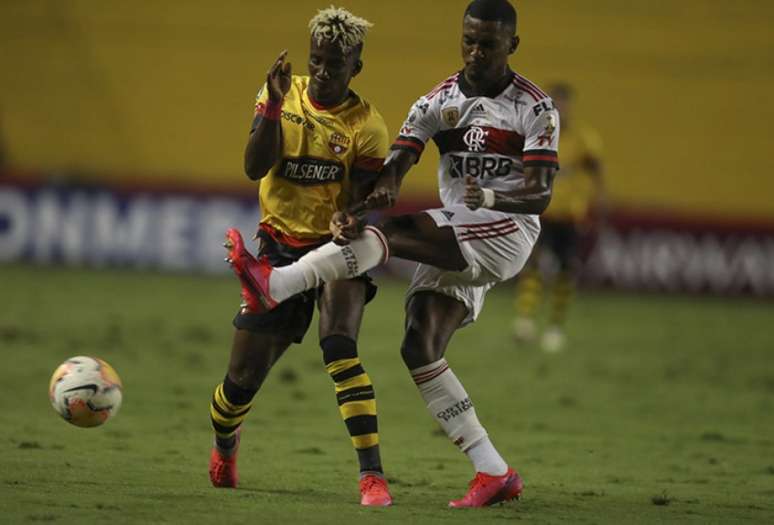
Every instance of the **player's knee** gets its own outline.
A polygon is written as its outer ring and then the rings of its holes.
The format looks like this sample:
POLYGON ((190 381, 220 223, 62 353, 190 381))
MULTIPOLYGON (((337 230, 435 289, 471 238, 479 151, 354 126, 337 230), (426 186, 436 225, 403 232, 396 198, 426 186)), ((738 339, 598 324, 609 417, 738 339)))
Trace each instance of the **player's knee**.
POLYGON ((325 344, 344 344, 339 341, 338 337, 352 341, 352 345, 356 339, 361 319, 362 305, 361 301, 365 294, 363 288, 357 288, 357 294, 341 297, 342 303, 345 299, 347 302, 338 306, 338 307, 329 300, 320 302, 319 332, 320 336, 320 347, 324 349, 323 342, 331 337, 331 341, 325 344))
POLYGON ((228 376, 233 383, 241 388, 248 390, 258 390, 266 378, 273 365, 282 354, 281 350, 272 351, 267 349, 261 348, 242 351, 238 358, 233 358, 229 365, 228 376))
POLYGON ((415 229, 413 218, 409 215, 386 217, 377 222, 375 227, 382 232, 389 242, 392 240, 392 236, 402 231, 414 231, 415 229))
POLYGON ((403 342, 401 346, 401 357, 408 368, 412 369, 429 364, 441 357, 437 357, 432 344, 432 339, 428 337, 425 330, 422 330, 418 324, 409 320, 407 323, 406 331, 403 342))

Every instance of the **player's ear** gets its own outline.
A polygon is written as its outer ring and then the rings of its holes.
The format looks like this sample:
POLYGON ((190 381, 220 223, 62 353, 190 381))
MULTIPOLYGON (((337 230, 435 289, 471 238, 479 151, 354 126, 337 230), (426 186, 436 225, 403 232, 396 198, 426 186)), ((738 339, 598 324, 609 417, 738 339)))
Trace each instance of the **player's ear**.
POLYGON ((514 36, 512 37, 511 38, 511 43, 509 53, 511 54, 515 52, 520 42, 520 37, 518 36, 514 36))
POLYGON ((353 77, 357 75, 361 72, 363 67, 363 61, 359 59, 355 62, 352 75, 353 77))

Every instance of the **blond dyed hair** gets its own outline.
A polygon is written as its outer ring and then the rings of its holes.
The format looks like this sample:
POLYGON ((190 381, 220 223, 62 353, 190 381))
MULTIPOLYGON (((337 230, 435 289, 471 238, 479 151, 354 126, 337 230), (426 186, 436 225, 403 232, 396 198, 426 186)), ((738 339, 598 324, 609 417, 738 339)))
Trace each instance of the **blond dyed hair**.
POLYGON ((310 20, 309 25, 312 36, 320 46, 324 41, 337 44, 345 54, 362 45, 368 30, 373 24, 363 18, 354 15, 345 9, 331 6, 329 8, 321 10, 310 20))

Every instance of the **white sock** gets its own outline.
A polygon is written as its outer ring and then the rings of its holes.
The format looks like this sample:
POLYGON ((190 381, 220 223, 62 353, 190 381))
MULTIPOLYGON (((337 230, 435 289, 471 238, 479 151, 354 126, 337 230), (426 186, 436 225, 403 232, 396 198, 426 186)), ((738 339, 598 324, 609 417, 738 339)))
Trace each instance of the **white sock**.
POLYGON ((501 476, 507 473, 508 466, 504 459, 500 455, 490 440, 487 436, 465 451, 467 455, 472 462, 476 471, 486 473, 495 476, 501 476))
POLYGON ((479 422, 473 404, 463 386, 449 367, 445 359, 441 359, 428 365, 410 370, 411 375, 431 413, 455 445, 468 455, 476 471, 494 475, 504 475, 507 470, 507 465, 489 440, 486 431, 479 422))
POLYGON ((385 236, 377 229, 368 225, 359 238, 346 245, 340 245, 330 242, 306 254, 293 264, 273 269, 270 280, 270 295, 275 301, 279 302, 304 291, 316 288, 325 282, 356 277, 386 261, 389 256, 388 247, 385 236))

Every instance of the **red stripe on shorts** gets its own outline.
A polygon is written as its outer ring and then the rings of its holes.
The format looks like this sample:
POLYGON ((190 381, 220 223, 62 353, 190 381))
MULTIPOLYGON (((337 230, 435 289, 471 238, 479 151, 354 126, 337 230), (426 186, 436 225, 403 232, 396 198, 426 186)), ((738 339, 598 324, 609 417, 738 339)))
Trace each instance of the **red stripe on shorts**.
POLYGON ((514 224, 488 230, 468 232, 463 233, 459 236, 459 240, 463 242, 471 240, 480 240, 502 236, 518 231, 519 227, 515 224, 514 224))

